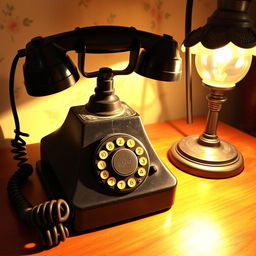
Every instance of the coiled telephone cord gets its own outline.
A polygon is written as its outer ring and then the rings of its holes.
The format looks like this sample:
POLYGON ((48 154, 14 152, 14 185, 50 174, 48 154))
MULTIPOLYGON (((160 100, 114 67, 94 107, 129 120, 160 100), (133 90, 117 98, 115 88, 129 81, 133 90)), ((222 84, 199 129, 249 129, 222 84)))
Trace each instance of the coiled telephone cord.
POLYGON ((18 161, 17 165, 19 168, 10 179, 7 186, 8 195, 18 215, 25 223, 36 227, 39 232, 43 244, 49 247, 57 245, 60 241, 64 241, 69 236, 69 232, 67 228, 63 223, 68 220, 70 213, 69 207, 66 201, 62 199, 48 201, 35 206, 32 206, 27 199, 26 199, 21 191, 21 187, 26 183, 29 177, 33 172, 32 166, 26 162, 28 161, 26 150, 26 143, 22 136, 28 137, 29 134, 21 132, 15 101, 14 92, 14 80, 17 63, 20 57, 24 57, 26 53, 24 49, 23 49, 18 51, 18 52, 14 59, 11 67, 9 85, 9 91, 11 107, 15 123, 15 138, 10 142, 13 148, 11 152, 14 153, 14 159, 18 161))
POLYGON ((17 212, 20 217, 24 222, 37 228, 39 232, 42 241, 45 246, 51 247, 57 245, 60 241, 64 241, 69 235, 68 228, 62 224, 69 218, 69 207, 67 203, 62 199, 48 201, 35 206, 32 206, 26 199, 21 192, 20 187, 27 181, 28 177, 32 174, 33 170, 31 165, 27 164, 23 164, 14 174, 9 181, 7 189, 11 200, 17 212))

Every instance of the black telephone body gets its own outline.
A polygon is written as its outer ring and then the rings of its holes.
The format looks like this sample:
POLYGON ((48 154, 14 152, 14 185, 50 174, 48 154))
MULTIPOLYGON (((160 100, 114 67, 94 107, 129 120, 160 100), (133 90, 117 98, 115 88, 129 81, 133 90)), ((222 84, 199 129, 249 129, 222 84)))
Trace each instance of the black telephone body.
POLYGON ((38 165, 41 175, 45 177, 46 184, 50 185, 54 177, 59 182, 59 191, 55 181, 50 190, 55 192, 55 197, 60 196, 66 200, 73 211, 73 229, 77 231, 88 230, 170 208, 173 203, 176 180, 169 170, 163 164, 154 151, 145 132, 139 115, 125 104, 125 110, 122 115, 115 117, 101 117, 88 114, 83 106, 71 107, 66 120, 60 129, 42 139, 41 144, 42 159, 38 165))
POLYGON ((63 90, 79 79, 78 73, 74 65, 65 53, 74 49, 78 54, 78 64, 80 72, 86 77, 97 77, 97 85, 93 94, 86 105, 71 107, 61 128, 41 139, 41 160, 37 162, 37 170, 51 198, 62 198, 67 202, 71 210, 69 221, 72 230, 80 232, 94 229, 172 208, 177 180, 159 158, 155 152, 144 129, 141 118, 133 109, 123 102, 114 94, 113 79, 115 75, 127 75, 134 71, 149 78, 166 81, 177 80, 180 75, 180 59, 177 52, 177 42, 167 35, 160 36, 131 28, 114 26, 97 26, 85 28, 78 28, 73 31, 63 33, 43 38, 39 37, 33 39, 26 46, 24 70, 25 84, 28 93, 33 96, 39 96, 48 95, 63 90), (130 55, 129 64, 125 70, 115 70, 105 67, 90 73, 85 72, 85 54, 90 53, 109 53, 129 51, 130 55), (51 67, 60 69, 56 71, 49 70, 51 67), (165 71, 171 67, 172 72, 165 71), (60 74, 67 76, 60 78, 60 74), (173 68, 177 64, 179 68, 173 68), (171 62, 169 56, 173 57, 171 62))

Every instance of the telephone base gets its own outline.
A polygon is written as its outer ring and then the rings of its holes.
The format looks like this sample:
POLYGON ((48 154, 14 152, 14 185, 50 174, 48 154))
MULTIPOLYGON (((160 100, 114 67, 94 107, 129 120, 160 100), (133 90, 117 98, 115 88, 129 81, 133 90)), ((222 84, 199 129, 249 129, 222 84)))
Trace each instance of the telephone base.
MULTIPOLYGON (((133 197, 126 200, 120 200, 114 196, 113 198, 113 202, 109 204, 105 204, 100 201, 96 207, 85 209, 80 209, 73 205, 71 205, 72 220, 71 221, 71 230, 78 232, 88 231, 105 227, 111 225, 126 222, 135 219, 145 217, 151 214, 156 214, 170 209, 174 202, 175 192, 176 186, 172 186, 163 191, 156 187, 150 192, 145 190, 137 192, 132 192, 133 197)), ((46 164, 41 161, 37 161, 37 171, 49 197, 52 199, 62 198, 63 194, 57 180, 53 175, 50 168, 46 164)))
POLYGON ((41 161, 37 163, 37 168, 44 182, 48 187, 54 198, 63 198, 70 206, 72 213, 70 221, 71 227, 74 231, 85 231, 110 225, 171 208, 174 200, 176 185, 176 179, 159 158, 153 148, 145 132, 140 116, 123 102, 124 114, 108 117, 100 117, 86 113, 84 106, 72 107, 63 125, 56 131, 43 138, 41 142, 41 161), (110 174, 105 178, 105 173, 110 174), (125 187, 119 187, 122 183, 125 187))

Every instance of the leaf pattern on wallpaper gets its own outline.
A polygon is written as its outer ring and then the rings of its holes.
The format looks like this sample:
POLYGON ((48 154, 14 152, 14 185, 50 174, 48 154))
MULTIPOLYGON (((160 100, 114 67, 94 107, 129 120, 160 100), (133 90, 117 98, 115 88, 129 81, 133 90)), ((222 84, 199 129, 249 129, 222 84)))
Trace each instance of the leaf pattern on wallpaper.
POLYGON ((60 112, 50 110, 46 110, 44 111, 47 116, 48 116, 48 121, 49 119, 51 123, 54 124, 55 124, 57 120, 59 120, 61 116, 60 113, 60 112))
POLYGON ((79 1, 78 5, 81 6, 83 6, 87 8, 88 7, 90 2, 92 1, 90 0, 79 0, 79 1))
POLYGON ((110 13, 110 14, 107 19, 107 23, 109 24, 113 24, 114 23, 116 18, 116 14, 110 13))
POLYGON ((212 5, 212 0, 198 0, 198 2, 201 2, 203 6, 207 8, 208 9, 210 9, 212 5))
POLYGON ((30 26, 33 21, 33 20, 27 17, 21 18, 15 14, 15 6, 9 3, 8 3, 1 9, 0 18, 0 31, 3 31, 8 33, 9 34, 11 39, 14 40, 14 35, 18 33, 23 28, 21 27, 26 27, 30 26))
POLYGON ((143 3, 144 7, 144 10, 150 14, 151 18, 151 29, 156 29, 159 24, 165 19, 168 19, 171 15, 169 12, 165 11, 163 5, 164 1, 162 0, 155 0, 153 1, 148 2, 144 1, 143 3))
POLYGON ((23 89, 24 86, 22 84, 22 86, 18 84, 16 84, 14 90, 15 97, 18 101, 21 97, 21 93, 23 89))
MULTIPOLYGON (((107 16, 106 21, 107 24, 112 24, 114 23, 116 18, 116 14, 112 13, 111 13, 107 16)), ((78 3, 79 6, 82 6, 86 8, 89 8, 90 4, 90 2, 91 4, 93 0, 79 0, 78 3)), ((98 25, 98 21, 96 21, 95 20, 94 25, 98 25)))

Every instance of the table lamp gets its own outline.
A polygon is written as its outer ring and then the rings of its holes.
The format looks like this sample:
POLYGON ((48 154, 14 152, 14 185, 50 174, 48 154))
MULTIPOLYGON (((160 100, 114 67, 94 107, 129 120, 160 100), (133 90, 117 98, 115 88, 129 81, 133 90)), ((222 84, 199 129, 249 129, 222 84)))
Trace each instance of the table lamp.
POLYGON ((237 83, 245 76, 250 67, 252 59, 252 55, 255 55, 256 35, 256 30, 249 16, 248 11, 250 0, 219 0, 217 9, 209 19, 206 25, 195 30, 188 34, 184 42, 183 47, 189 47, 192 54, 195 54, 195 62, 196 68, 203 82, 203 85, 210 89, 210 93, 207 97, 208 103, 208 113, 205 131, 200 135, 195 135, 186 137, 173 145, 168 153, 169 158, 172 163, 182 170, 186 172, 197 176, 209 178, 226 178, 234 176, 240 173, 244 167, 244 163, 242 155, 234 146, 227 142, 220 139, 217 134, 218 119, 222 105, 226 100, 224 92, 233 89, 237 83))

